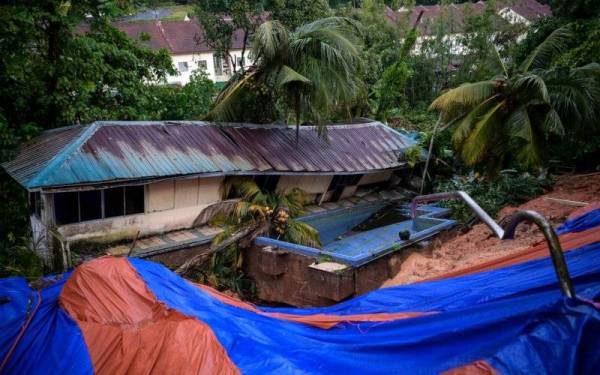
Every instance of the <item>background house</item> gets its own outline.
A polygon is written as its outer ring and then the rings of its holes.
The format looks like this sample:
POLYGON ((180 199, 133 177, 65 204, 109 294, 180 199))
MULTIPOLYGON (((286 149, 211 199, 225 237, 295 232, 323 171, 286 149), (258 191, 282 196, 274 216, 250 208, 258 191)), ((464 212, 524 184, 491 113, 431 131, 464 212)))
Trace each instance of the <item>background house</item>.
MULTIPOLYGON (((411 9, 401 8, 395 11, 386 6, 386 16, 394 23, 403 21, 412 26, 416 23, 419 16, 421 17, 418 27, 420 35, 415 44, 415 52, 419 52, 423 43, 436 37, 436 23, 443 19, 447 22, 444 40, 451 45, 451 53, 459 55, 467 53, 460 41, 464 33, 466 17, 480 15, 485 11, 487 4, 483 0, 473 3, 467 2, 459 4, 451 4, 447 6, 433 5, 418 5, 411 9)), ((535 0, 508 0, 496 2, 496 14, 511 25, 529 26, 535 19, 552 16, 552 11, 549 5, 540 3, 535 0)))
MULTIPOLYGON (((184 85, 188 83, 193 72, 197 70, 204 71, 213 82, 226 82, 234 72, 234 68, 229 60, 216 55, 214 49, 207 44, 204 38, 202 29, 197 20, 186 18, 185 20, 139 21, 134 22, 122 21, 112 24, 117 28, 125 33, 131 38, 140 41, 153 50, 164 49, 169 51, 177 74, 167 78, 168 84, 175 84, 184 85)), ((242 61, 243 43, 243 34, 242 30, 237 30, 234 35, 230 52, 236 63, 235 70, 240 69, 242 61)), ((246 67, 252 64, 249 58, 249 48, 244 53, 246 67)))

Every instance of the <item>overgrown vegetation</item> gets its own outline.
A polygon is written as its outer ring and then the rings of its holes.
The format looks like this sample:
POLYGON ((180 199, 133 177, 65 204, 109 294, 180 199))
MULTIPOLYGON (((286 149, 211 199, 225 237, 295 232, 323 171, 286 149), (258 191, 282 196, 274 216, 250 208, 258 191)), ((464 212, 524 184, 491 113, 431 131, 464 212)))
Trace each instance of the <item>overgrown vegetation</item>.
MULTIPOLYGON (((254 61, 253 67, 232 77, 217 98, 211 114, 212 118, 229 121, 245 121, 246 109, 240 106, 239 100, 253 94, 257 85, 267 88, 270 95, 260 97, 271 101, 260 103, 266 108, 279 108, 299 127, 302 122, 311 122, 321 126, 336 111, 343 111, 356 96, 359 88, 359 83, 355 77, 356 67, 359 63, 359 42, 358 37, 360 25, 349 18, 331 17, 322 19, 300 26, 291 32, 278 21, 266 21, 258 29, 254 36, 251 55, 254 61)), ((320 132, 326 128, 319 126, 320 132)))
POLYGON ((554 51, 561 51, 572 36, 569 26, 565 26, 555 30, 527 56, 520 65, 506 65, 494 45, 489 46, 493 51, 489 63, 497 72, 487 80, 464 84, 441 95, 432 102, 430 108, 441 112, 446 123, 455 122, 453 138, 455 148, 459 149, 462 160, 469 166, 485 166, 485 173, 493 174, 502 167, 517 165, 524 168, 539 167, 543 162, 544 151, 552 137, 560 139, 568 132, 573 132, 579 127, 589 128, 594 127, 600 101, 600 64, 591 63, 581 67, 569 67, 549 68, 554 51))
MULTIPOLYGON (((501 172, 495 180, 489 180, 476 173, 472 172, 464 176, 456 176, 451 179, 439 181, 435 187, 436 191, 456 191, 461 190, 467 192, 490 216, 495 217, 503 207, 521 204, 543 193, 544 189, 549 188, 553 182, 544 176, 536 177, 528 173, 520 173, 513 170, 501 172)), ((460 201, 448 201, 441 205, 451 209, 451 216, 465 224, 471 223, 475 217, 471 209, 460 201)))
MULTIPOLYGON (((547 182, 534 176, 550 162, 573 164, 579 169, 597 169, 600 152, 600 128, 595 120, 599 111, 600 9, 587 0, 552 1, 554 17, 535 21, 524 30, 524 26, 508 22, 498 14, 496 1, 490 0, 482 11, 467 3, 462 19, 456 19, 450 0, 439 1, 439 16, 420 25, 411 14, 412 6, 435 1, 331 0, 306 1, 294 0, 237 1, 177 0, 176 4, 186 4, 185 13, 192 11, 206 30, 205 41, 230 62, 235 74, 220 93, 204 74, 197 72, 187 86, 166 86, 164 77, 175 72, 167 51, 153 51, 110 26, 113 19, 133 13, 140 3, 147 7, 171 5, 161 1, 117 0, 43 0, 3 2, 0 12, 0 162, 10 159, 19 145, 46 129, 98 120, 203 119, 212 108, 211 118, 253 122, 324 123, 360 116, 376 118, 416 135, 425 148, 434 137, 429 175, 437 190, 466 190, 493 214, 503 205, 516 204, 541 192, 547 182), (234 30, 240 28, 244 46, 252 49, 255 64, 246 69, 230 53, 234 30), (386 6, 408 10, 388 18, 386 6), (497 173, 508 166, 517 172, 497 173)), ((38 275, 45 270, 31 251, 25 193, 2 171, 0 186, 0 273, 38 275)), ((261 208, 254 212, 247 211, 225 226, 231 228, 249 219, 270 222, 280 206, 288 208, 291 219, 295 214, 292 201, 283 204, 284 196, 261 193, 244 199, 261 208)), ((212 273, 234 290, 249 290, 238 270, 239 248, 213 258, 212 273)), ((288 220, 281 237, 300 243, 312 234, 288 220)), ((421 153, 416 147, 407 151, 410 162, 417 164, 421 153)), ((452 202, 457 216, 468 221, 468 213, 452 202)))
POLYGON ((199 279, 217 288, 232 290, 238 294, 247 297, 252 294, 253 288, 251 281, 246 277, 242 269, 243 259, 243 247, 248 245, 252 239, 259 235, 264 235, 290 242, 315 247, 321 246, 318 232, 309 225, 293 218, 303 213, 303 207, 306 201, 305 195, 300 189, 293 189, 288 192, 264 192, 252 179, 242 177, 229 179, 225 187, 224 196, 232 195, 239 197, 240 201, 236 203, 233 212, 223 213, 214 217, 211 224, 221 227, 223 231, 213 239, 213 245, 217 245, 247 228, 252 228, 248 233, 244 233, 243 237, 212 256, 207 270, 200 273, 199 279))

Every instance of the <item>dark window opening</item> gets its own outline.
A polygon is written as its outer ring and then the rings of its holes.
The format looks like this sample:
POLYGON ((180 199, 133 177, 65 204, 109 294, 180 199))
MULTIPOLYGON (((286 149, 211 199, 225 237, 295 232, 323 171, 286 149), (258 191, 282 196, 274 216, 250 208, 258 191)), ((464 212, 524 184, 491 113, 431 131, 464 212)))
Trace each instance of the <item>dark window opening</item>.
POLYGON ((129 186, 125 188, 125 214, 127 215, 140 213, 144 213, 144 185, 138 186, 129 186))
POLYGON ((258 176, 254 176, 254 180, 257 185, 263 193, 275 193, 280 177, 279 175, 260 175, 258 176))
POLYGON ((333 191, 332 198, 331 196, 331 201, 338 201, 343 193, 345 187, 350 186, 357 185, 361 178, 363 174, 357 174, 353 175, 338 175, 334 176, 329 186, 328 191, 333 191))
POLYGON ((361 178, 363 174, 359 174, 355 175, 338 175, 334 176, 329 186, 328 190, 334 190, 338 188, 343 188, 347 186, 357 185, 361 178))
POLYGON ((79 201, 80 207, 81 221, 92 220, 98 219, 102 218, 102 204, 101 191, 97 190, 90 191, 84 191, 79 193, 79 201))
POLYGON ((35 215, 39 218, 40 216, 41 218, 41 193, 39 192, 33 192, 29 193, 29 210, 30 214, 35 215))
MULTIPOLYGON (((138 186, 111 188, 103 190, 96 190, 77 192, 54 193, 54 206, 56 224, 60 225, 79 222, 132 214, 143 213, 145 208, 144 191, 144 185, 138 186)), ((32 210, 34 206, 39 210, 41 205, 41 201, 39 197, 35 198, 34 193, 30 193, 30 205, 32 210), (36 203, 36 198, 39 203, 36 203)))
POLYGON ((54 204, 56 224, 59 225, 67 224, 77 222, 79 221, 79 201, 77 192, 66 192, 62 193, 54 193, 54 204))
POLYGON ((105 217, 111 217, 120 216, 124 215, 124 187, 118 187, 116 188, 110 188, 105 190, 104 193, 105 217))

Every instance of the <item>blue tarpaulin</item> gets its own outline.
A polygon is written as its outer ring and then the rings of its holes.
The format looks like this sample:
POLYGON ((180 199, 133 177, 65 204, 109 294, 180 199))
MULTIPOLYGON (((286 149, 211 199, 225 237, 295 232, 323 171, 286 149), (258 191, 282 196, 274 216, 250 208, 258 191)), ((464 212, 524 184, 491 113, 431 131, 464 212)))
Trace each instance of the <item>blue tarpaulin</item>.
MULTIPOLYGON (((307 315, 317 314, 344 315, 408 312, 422 312, 431 314, 406 319, 364 322, 345 321, 328 330, 278 318, 228 304, 176 275, 160 264, 134 259, 127 260, 145 285, 145 290, 168 308, 206 324, 214 334, 228 357, 239 371, 250 374, 286 373, 346 373, 350 374, 389 373, 431 374, 466 365, 476 361, 484 361, 501 374, 595 374, 600 367, 600 348, 597 337, 600 333, 600 313, 591 302, 600 296, 600 243, 593 243, 565 253, 578 298, 568 300, 561 295, 551 261, 545 258, 491 271, 437 281, 380 289, 331 307, 307 309, 261 307, 259 311, 307 315)), ((18 342, 4 368, 4 373, 90 373, 103 370, 90 354, 101 337, 91 340, 83 334, 83 317, 70 315, 59 302, 61 290, 72 275, 66 274, 62 279, 41 291, 40 296, 19 278, 0 280, 0 296, 12 296, 9 303, 0 305, 1 352, 3 359, 13 343, 18 342), (23 324, 30 316, 34 316, 19 341, 15 341, 23 324)), ((95 285, 86 285, 86 272, 79 272, 77 283, 69 287, 91 291, 90 297, 105 300, 107 305, 124 303, 117 294, 93 295, 95 285)), ((119 272, 108 272, 103 283, 128 284, 119 272)), ((575 221, 565 232, 577 232, 587 224, 575 221)), ((100 324, 116 328, 121 323, 108 320, 100 324)), ((600 209, 587 214, 590 220, 600 216, 600 209)), ((114 342, 113 346, 128 350, 124 342, 114 342)), ((141 352, 131 360, 149 360, 141 352)), ((148 327, 150 321, 142 327, 127 325, 127 330, 148 327)), ((82 312, 86 309, 86 300, 81 300, 82 312)))

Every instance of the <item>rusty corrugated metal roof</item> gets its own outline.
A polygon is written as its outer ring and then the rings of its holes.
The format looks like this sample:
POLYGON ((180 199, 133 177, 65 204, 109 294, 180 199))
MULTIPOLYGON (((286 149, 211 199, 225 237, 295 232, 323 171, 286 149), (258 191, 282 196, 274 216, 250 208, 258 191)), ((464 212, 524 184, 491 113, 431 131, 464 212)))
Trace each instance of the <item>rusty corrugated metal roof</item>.
POLYGON ((7 172, 24 186, 30 189, 148 179, 163 178, 182 175, 223 175, 268 173, 299 174, 317 174, 322 173, 341 174, 362 173, 404 166, 403 150, 413 144, 413 140, 378 122, 369 122, 328 126, 328 140, 319 137, 313 126, 301 126, 299 143, 296 145, 295 128, 286 126, 262 125, 219 124, 202 122, 118 122, 105 121, 92 124, 47 132, 23 146, 17 158, 3 165, 7 172))

